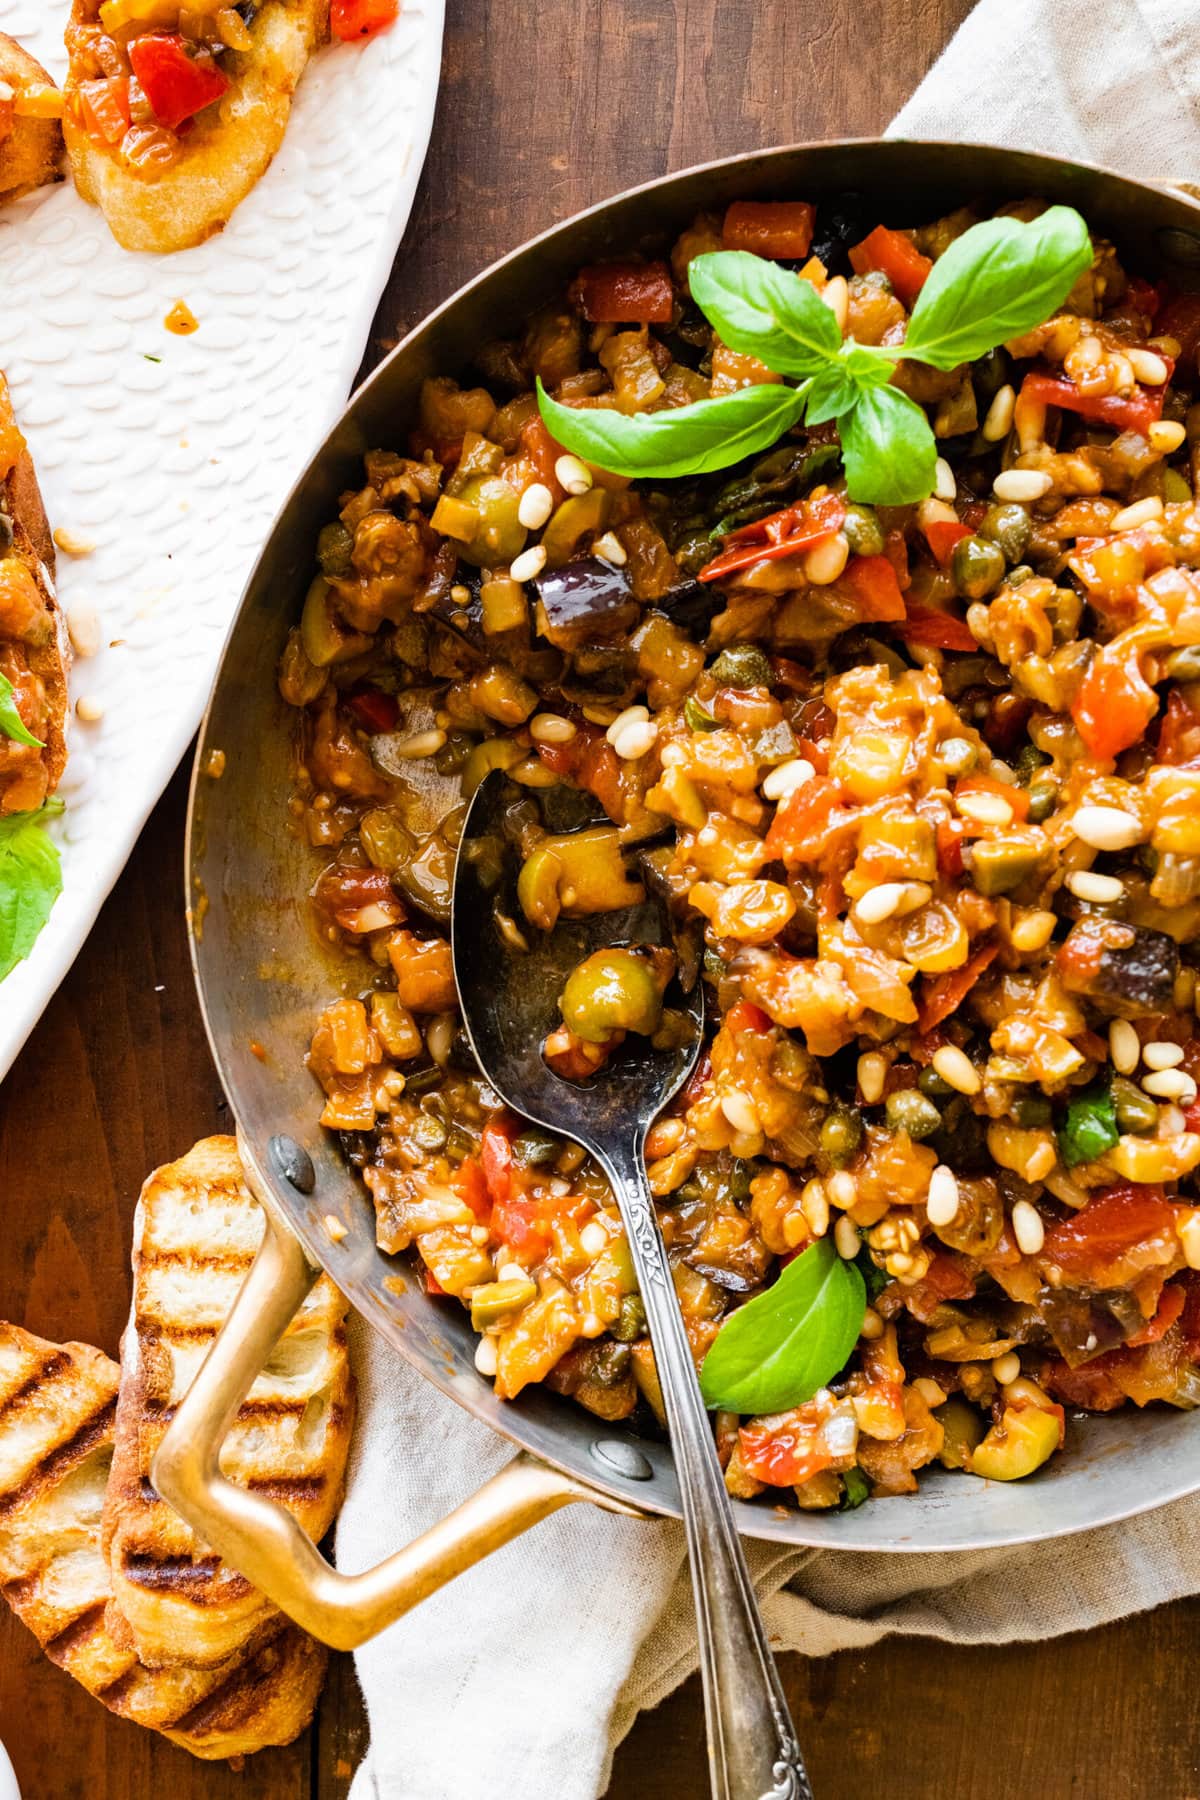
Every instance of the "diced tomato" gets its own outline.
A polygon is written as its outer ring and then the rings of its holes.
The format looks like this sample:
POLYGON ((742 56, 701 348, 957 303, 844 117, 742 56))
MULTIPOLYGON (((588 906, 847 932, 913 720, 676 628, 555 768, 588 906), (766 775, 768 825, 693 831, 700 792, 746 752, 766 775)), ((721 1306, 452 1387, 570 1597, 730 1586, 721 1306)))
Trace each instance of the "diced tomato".
POLYGON ((980 774, 961 777, 956 781, 954 789, 955 798, 972 793, 987 793, 1000 797, 1010 806, 1015 821, 1024 822, 1028 817, 1030 801, 1028 791, 989 776, 980 774))
POLYGON ((949 567, 956 544, 972 534, 971 528, 957 520, 940 520, 931 520, 922 526, 922 531, 936 560, 943 569, 949 567))
POLYGON ((1112 1274, 1124 1274, 1128 1253, 1157 1234, 1174 1231, 1174 1212, 1159 1186, 1129 1184, 1108 1189, 1092 1198, 1084 1207, 1052 1228, 1046 1235, 1042 1252, 1046 1260, 1058 1266, 1070 1279, 1102 1286, 1112 1274))
POLYGON ((845 518, 845 503, 839 495, 828 493, 789 507, 728 534, 725 542, 734 547, 721 553, 698 571, 697 579, 701 581, 717 580, 766 560, 775 560, 798 554, 814 547, 840 528, 845 518))
POLYGON ((1155 761, 1177 767, 1200 767, 1200 713, 1191 704, 1180 688, 1171 688, 1155 752, 1155 761))
POLYGON ((442 1286, 430 1268, 426 1267, 423 1272, 425 1288, 427 1293, 434 1296, 447 1297, 446 1291, 442 1286))
POLYGON ((908 1311, 921 1322, 929 1323, 936 1308, 948 1301, 971 1299, 976 1291, 976 1275, 965 1259, 939 1250, 934 1255, 925 1276, 911 1286, 899 1288, 900 1297, 908 1311))
POLYGON ((789 864, 815 859, 829 848, 830 828, 851 818, 846 796, 839 782, 824 776, 815 777, 792 792, 779 808, 764 843, 769 859, 778 858, 789 864))
MULTIPOLYGON (((1151 425, 1161 418, 1166 385, 1149 388, 1138 385, 1131 396, 1085 394, 1069 379, 1034 370, 1025 377, 1021 390, 1021 399, 1060 408, 1093 422, 1105 425, 1119 432, 1134 431, 1145 437, 1151 425)), ((1164 359, 1172 367, 1171 359, 1164 359)))
POLYGON ((582 269, 570 289, 570 297, 589 321, 599 323, 667 324, 671 321, 674 309, 674 292, 670 271, 665 261, 642 263, 613 263, 597 265, 582 269))
POLYGON ((1142 676, 1136 657, 1125 650, 1125 661, 1103 648, 1093 659, 1070 708, 1072 717, 1088 749, 1097 757, 1110 759, 1140 741, 1158 709, 1157 696, 1142 676))
POLYGON ((965 621, 952 614, 923 606, 906 600, 906 618, 897 624, 897 633, 907 642, 949 650, 971 652, 978 648, 977 642, 965 621))
POLYGON ((348 708, 363 729, 372 734, 390 732, 395 728, 398 718, 398 706, 395 697, 373 687, 365 686, 349 694, 347 701, 348 708))
POLYGON ((535 747, 542 762, 555 774, 594 794, 612 819, 620 821, 622 806, 621 764, 614 749, 607 741, 604 732, 584 722, 578 726, 574 738, 565 744, 537 743, 535 747))
POLYGON ((918 1009, 918 1026, 921 1033, 927 1033, 958 1009, 967 995, 998 954, 999 942, 994 940, 984 944, 958 969, 926 979, 918 1009))
POLYGON ((517 1252, 530 1253, 536 1258, 546 1255, 551 1246, 552 1236, 548 1222, 541 1216, 538 1202, 527 1197, 512 1195, 504 1200, 496 1202, 492 1210, 490 1225, 493 1239, 504 1243, 517 1252))
POLYGON ((467 1156, 458 1167, 454 1184, 458 1193, 478 1219, 486 1222, 492 1209, 492 1200, 480 1160, 473 1156, 467 1156))
POLYGON ((865 622, 886 622, 903 620, 906 616, 905 603, 893 564, 887 555, 855 556, 848 563, 842 579, 855 595, 860 619, 865 622))
POLYGON ((1185 293, 1168 300, 1160 318, 1155 321, 1158 333, 1177 339, 1181 347, 1181 361, 1194 365, 1197 349, 1200 344, 1200 293, 1185 293))
POLYGON ((884 554, 892 564, 901 591, 905 593, 911 584, 911 575, 909 569, 908 544, 903 529, 893 528, 886 533, 884 545, 884 554))
POLYGON ((751 252, 770 259, 803 260, 808 256, 812 241, 815 213, 815 207, 807 202, 735 202, 726 209, 722 231, 724 248, 751 252))
POLYGON ((933 262, 921 253, 907 236, 901 232, 879 225, 859 244, 849 250, 849 259, 854 270, 860 274, 878 270, 886 275, 895 293, 906 306, 911 308, 933 268, 933 262))
POLYGON ((743 1032, 764 1033, 772 1030, 772 1022, 763 1009, 751 1002, 742 1000, 734 1004, 725 1015, 724 1026, 735 1034, 743 1032))
POLYGON ((755 1479, 774 1486, 792 1486, 801 1484, 832 1464, 833 1458, 827 1451, 816 1446, 821 1421, 814 1407, 806 1404, 768 1422, 761 1421, 742 1428, 738 1433, 743 1465, 755 1479))
POLYGON ((937 861, 940 874, 947 880, 954 880, 962 875, 964 868, 963 843, 965 835, 965 821, 957 819, 938 819, 935 832, 937 861))
POLYGON ((330 28, 335 37, 347 41, 371 36, 389 27, 397 19, 400 9, 399 0, 331 0, 330 15, 330 28))
POLYGON ((129 77, 113 77, 84 81, 75 92, 84 128, 91 137, 103 143, 119 144, 131 125, 130 86, 129 77))
POLYGON ((152 33, 134 39, 128 50, 131 65, 158 123, 174 131, 226 92, 231 82, 210 55, 193 47, 178 33, 163 34, 152 33))
POLYGON ((1170 1283, 1163 1287, 1155 1313, 1138 1333, 1127 1340, 1128 1347, 1135 1347, 1158 1342, 1183 1313, 1186 1295, 1183 1286, 1177 1283, 1170 1283))
POLYGON ((1200 1098, 1183 1107, 1183 1113, 1185 1124, 1185 1129, 1189 1132, 1200 1134, 1200 1098))
POLYGON ((522 427, 519 436, 520 450, 536 469, 539 480, 549 488, 556 504, 561 502, 564 492, 557 480, 555 469, 558 458, 564 453, 562 448, 552 437, 540 415, 535 413, 522 427))
POLYGON ((1132 277, 1127 281, 1126 300, 1149 320, 1153 321, 1162 304, 1162 298, 1158 290, 1149 282, 1141 277, 1132 277))
POLYGON ((515 1124, 506 1116, 489 1119, 482 1133, 480 1156, 482 1171, 487 1190, 496 1205, 509 1199, 514 1183, 514 1161, 512 1153, 512 1143, 516 1133, 515 1124))

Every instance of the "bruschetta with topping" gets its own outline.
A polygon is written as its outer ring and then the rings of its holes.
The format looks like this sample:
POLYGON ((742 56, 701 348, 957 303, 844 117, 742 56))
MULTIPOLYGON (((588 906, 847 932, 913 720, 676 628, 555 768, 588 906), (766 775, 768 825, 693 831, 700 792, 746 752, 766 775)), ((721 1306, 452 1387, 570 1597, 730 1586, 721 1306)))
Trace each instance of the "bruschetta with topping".
POLYGON ((0 373, 0 816, 37 810, 57 786, 66 764, 67 677, 70 660, 69 641, 54 587, 54 547, 29 453, 13 412, 7 384, 0 373))
POLYGON ((14 39, 0 32, 0 204, 60 178, 63 152, 62 116, 63 96, 41 65, 14 39))

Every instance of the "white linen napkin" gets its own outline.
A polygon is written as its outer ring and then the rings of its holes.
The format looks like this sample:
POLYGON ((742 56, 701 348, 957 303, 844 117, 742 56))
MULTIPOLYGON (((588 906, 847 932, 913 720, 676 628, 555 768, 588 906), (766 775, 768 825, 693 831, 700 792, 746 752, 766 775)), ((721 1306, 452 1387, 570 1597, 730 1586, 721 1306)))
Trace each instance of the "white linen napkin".
MULTIPOLYGON (((356 1654, 370 1721, 371 1746, 350 1800, 459 1800, 485 1768, 490 1792, 591 1800, 607 1785, 613 1752, 640 1709, 657 1703, 696 1667, 695 1636, 681 1527, 669 1522, 637 1522, 573 1505, 467 1573, 356 1654)), ((896 136, 996 141, 1106 163, 1142 177, 1196 179, 1200 171, 1200 3, 1189 0, 1088 0, 982 0, 890 129, 896 136)), ((1047 1637, 1099 1624, 1200 1590, 1200 1499, 1107 1530, 1034 1548, 934 1558, 792 1551, 755 1543, 747 1550, 776 1645, 815 1655, 871 1644, 891 1632, 967 1643, 1047 1637)), ((337 1542, 337 1562, 348 1571, 371 1565, 435 1522, 504 1464, 512 1448, 419 1378, 372 1332, 359 1328, 360 1421, 337 1542)))

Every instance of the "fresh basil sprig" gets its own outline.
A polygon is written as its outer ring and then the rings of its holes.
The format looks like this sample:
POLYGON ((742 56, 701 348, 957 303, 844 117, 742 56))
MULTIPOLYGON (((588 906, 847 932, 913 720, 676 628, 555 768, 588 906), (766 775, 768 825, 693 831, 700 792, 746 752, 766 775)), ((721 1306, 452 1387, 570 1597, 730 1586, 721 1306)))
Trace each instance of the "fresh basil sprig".
POLYGON ((6 677, 0 672, 0 734, 28 746, 42 748, 44 743, 29 731, 22 720, 16 705, 14 686, 6 677))
POLYGON ((62 888, 60 856, 56 846, 44 828, 48 818, 61 811, 61 802, 49 801, 36 811, 16 813, 0 819, 0 982, 10 973, 14 966, 28 956, 62 888))
POLYGON ((703 1364, 700 1378, 703 1397, 710 1408, 755 1415, 778 1412, 805 1402, 842 1369, 856 1344, 865 1313, 866 1299, 862 1274, 854 1263, 842 1259, 829 1237, 817 1241, 789 1264, 772 1287, 734 1312, 721 1328, 703 1364))
POLYGON ((813 285, 775 263, 744 252, 714 252, 695 258, 688 267, 692 295, 725 344, 799 384, 754 386, 678 408, 628 415, 608 409, 563 407, 537 386, 541 414, 556 441, 599 467, 632 477, 690 476, 724 467, 766 447, 803 418, 812 426, 836 418, 843 449, 849 496, 869 503, 902 504, 925 499, 935 486, 936 443, 924 410, 889 384, 900 358, 950 370, 1041 324, 1065 298, 1092 259, 1090 236, 1079 212, 1055 205, 1028 224, 1008 217, 985 221, 959 236, 935 263, 913 309, 903 345, 867 346, 843 340, 834 318, 813 285))

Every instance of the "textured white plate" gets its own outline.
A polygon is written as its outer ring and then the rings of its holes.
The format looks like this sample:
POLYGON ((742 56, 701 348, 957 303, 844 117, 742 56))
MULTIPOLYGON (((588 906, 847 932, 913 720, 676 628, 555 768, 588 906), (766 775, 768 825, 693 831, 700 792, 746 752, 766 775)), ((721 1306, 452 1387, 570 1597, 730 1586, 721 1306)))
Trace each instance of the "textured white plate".
MULTIPOLYGON (((200 718, 218 655, 250 567, 287 489, 344 404, 414 196, 431 126, 439 76, 443 0, 404 0, 398 24, 365 45, 337 45, 319 52, 303 77, 283 146, 267 174, 221 233, 199 248, 161 259, 124 252, 68 182, 0 211, 0 357, 38 473, 51 523, 96 546, 85 559, 59 555, 59 593, 65 607, 91 602, 99 611, 105 647, 98 657, 75 663, 71 694, 94 696, 105 708, 99 724, 72 723, 70 760, 61 790, 67 811, 53 829, 63 851, 64 890, 31 956, 0 983, 0 1079, 69 967, 200 718), (201 324, 194 336, 178 338, 164 329, 163 319, 176 299, 186 299, 201 324)), ((60 81, 69 0, 0 0, 0 30, 20 39, 60 81)), ((167 895, 182 894, 182 871, 163 871, 167 895)))

